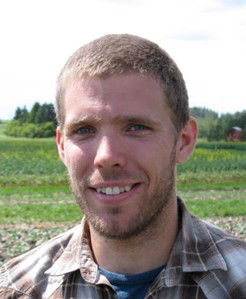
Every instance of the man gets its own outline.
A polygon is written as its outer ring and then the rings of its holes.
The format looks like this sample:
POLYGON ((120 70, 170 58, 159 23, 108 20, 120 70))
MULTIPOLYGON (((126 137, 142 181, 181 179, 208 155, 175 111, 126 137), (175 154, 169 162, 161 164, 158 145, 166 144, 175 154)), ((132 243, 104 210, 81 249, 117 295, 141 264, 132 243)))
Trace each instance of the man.
POLYGON ((62 70, 58 80, 57 99, 57 116, 59 124, 57 131, 57 142, 59 154, 68 170, 71 186, 77 202, 85 216, 80 225, 25 254, 12 260, 2 267, 0 298, 198 298, 243 298, 246 294, 246 248, 245 243, 198 219, 187 211, 182 201, 177 198, 175 186, 175 165, 188 159, 195 145, 197 134, 197 126, 195 120, 189 117, 188 98, 184 81, 178 68, 168 54, 150 41, 132 35, 107 35, 82 47, 71 56, 62 70))

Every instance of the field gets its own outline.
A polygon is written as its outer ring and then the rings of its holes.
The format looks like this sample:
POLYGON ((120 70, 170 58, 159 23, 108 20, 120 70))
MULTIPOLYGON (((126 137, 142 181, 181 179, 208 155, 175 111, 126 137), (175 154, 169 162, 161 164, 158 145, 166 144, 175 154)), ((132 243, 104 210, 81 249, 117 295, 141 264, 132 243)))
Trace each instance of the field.
MULTIPOLYGON (((8 138, 4 136, 0 124, 0 259, 0 264, 12 257, 37 245, 72 226, 81 220, 81 213, 79 209, 74 203, 73 198, 67 182, 67 177, 65 168, 58 157, 54 139, 37 139, 33 140, 8 138)), ((178 166, 177 173, 177 183, 178 195, 185 200, 186 204, 193 213, 227 230, 241 238, 246 239, 246 143, 210 143, 200 140, 192 157, 186 164, 178 166)))

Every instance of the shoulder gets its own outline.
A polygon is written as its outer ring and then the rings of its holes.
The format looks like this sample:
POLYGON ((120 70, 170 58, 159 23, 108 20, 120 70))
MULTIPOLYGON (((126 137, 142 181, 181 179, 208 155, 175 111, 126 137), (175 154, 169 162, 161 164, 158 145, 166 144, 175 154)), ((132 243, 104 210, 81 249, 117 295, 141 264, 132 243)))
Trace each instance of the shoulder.
POLYGON ((216 283, 217 287, 221 286, 226 295, 227 293, 228 298, 244 298, 246 295, 246 242, 235 237, 228 233, 223 231, 212 224, 207 222, 203 221, 210 233, 211 237, 219 252, 226 265, 226 270, 215 269, 210 272, 208 272, 205 280, 207 281, 208 278, 216 283))
MULTIPOLYGON (((204 221, 203 222, 206 226, 214 242, 217 246, 221 254, 224 258, 230 262, 230 260, 236 261, 240 260, 244 260, 246 263, 246 242, 222 230, 216 226, 208 222, 204 221)), ((246 272, 246 267, 245 270, 246 272)))
MULTIPOLYGON (((0 268, 0 292, 1 298, 29 298, 23 295, 29 293, 31 289, 38 289, 37 286, 44 287, 46 283, 47 277, 45 273, 63 253, 75 232, 79 228, 77 226, 62 234, 55 237, 41 245, 28 252, 17 257, 11 260, 5 264, 0 268)), ((39 298, 38 292, 34 298, 39 298)))
POLYGON ((220 229, 214 225, 196 217, 187 210, 183 202, 179 199, 179 205, 182 215, 181 222, 181 231, 178 245, 174 257, 181 256, 181 266, 183 269, 183 275, 191 276, 192 278, 202 290, 207 298, 246 298, 246 242, 235 237, 220 229), (182 253, 180 256, 180 248, 182 248, 182 253))

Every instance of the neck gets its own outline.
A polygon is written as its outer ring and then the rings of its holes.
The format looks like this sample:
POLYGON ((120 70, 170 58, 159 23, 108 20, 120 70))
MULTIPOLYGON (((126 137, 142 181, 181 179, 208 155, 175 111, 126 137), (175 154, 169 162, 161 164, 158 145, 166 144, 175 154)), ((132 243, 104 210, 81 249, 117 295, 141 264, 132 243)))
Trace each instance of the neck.
POLYGON ((96 261, 99 266, 113 272, 128 274, 134 274, 148 271, 166 264, 167 261, 176 238, 178 227, 178 220, 177 201, 173 199, 168 206, 164 209, 163 213, 159 215, 158 219, 153 223, 144 231, 138 235, 125 240, 108 239, 98 233, 89 225, 90 229, 91 243, 92 250, 96 261))

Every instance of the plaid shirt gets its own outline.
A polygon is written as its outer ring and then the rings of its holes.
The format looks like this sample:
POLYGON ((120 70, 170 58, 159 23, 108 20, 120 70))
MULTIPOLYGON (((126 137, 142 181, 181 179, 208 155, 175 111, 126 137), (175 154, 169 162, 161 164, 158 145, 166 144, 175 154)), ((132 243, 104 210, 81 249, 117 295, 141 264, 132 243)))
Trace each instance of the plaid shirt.
MULTIPOLYGON (((161 298, 172 299, 183 298, 187 299, 198 298, 222 299, 227 298, 246 298, 246 243, 235 238, 212 225, 200 220, 188 212, 183 203, 179 201, 182 220, 178 234, 166 267, 157 277, 144 298, 161 298)), ((98 265, 94 262, 90 248, 88 228, 84 220, 81 224, 63 234, 54 238, 42 245, 8 262, 1 268, 0 277, 0 298, 31 298, 35 299, 44 298, 60 299, 65 298, 101 298, 108 299, 117 297, 109 282, 98 270, 98 265)))

